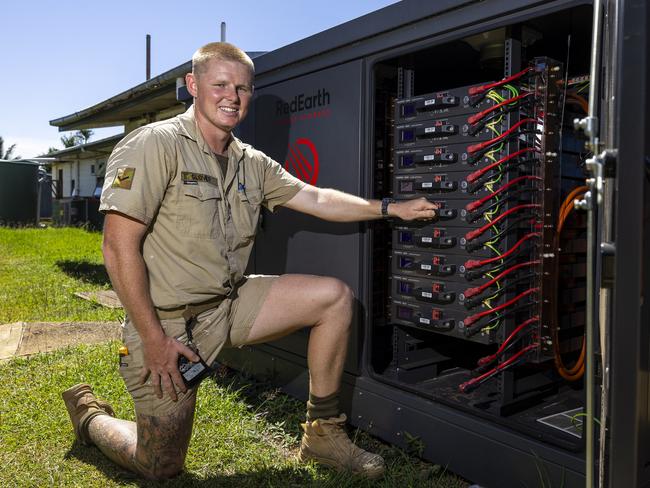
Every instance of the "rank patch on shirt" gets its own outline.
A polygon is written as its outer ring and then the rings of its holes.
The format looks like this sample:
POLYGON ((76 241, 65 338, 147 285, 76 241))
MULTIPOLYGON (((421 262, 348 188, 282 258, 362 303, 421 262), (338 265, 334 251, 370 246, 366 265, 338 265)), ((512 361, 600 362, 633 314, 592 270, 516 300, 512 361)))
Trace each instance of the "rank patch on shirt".
POLYGON ((129 190, 131 189, 134 176, 135 172, 135 168, 127 167, 122 168, 118 168, 116 175, 111 186, 113 188, 119 188, 129 190))
POLYGON ((181 178, 184 185, 198 185, 199 182, 206 182, 216 186, 217 184, 217 179, 212 176, 198 173, 188 172, 181 172, 181 178))

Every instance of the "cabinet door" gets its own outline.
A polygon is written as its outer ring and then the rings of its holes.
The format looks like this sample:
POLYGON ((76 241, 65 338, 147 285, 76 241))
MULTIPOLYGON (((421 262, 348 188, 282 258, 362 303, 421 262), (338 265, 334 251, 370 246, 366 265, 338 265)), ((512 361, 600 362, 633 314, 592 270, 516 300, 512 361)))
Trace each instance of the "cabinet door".
POLYGON ((605 122, 604 136, 612 135, 612 147, 617 149, 614 184, 612 237, 615 246, 613 298, 609 346, 610 350, 610 392, 609 456, 608 477, 610 487, 634 487, 647 486, 650 481, 650 418, 649 405, 650 292, 650 188, 648 168, 650 151, 649 101, 650 97, 650 80, 648 74, 649 39, 647 30, 650 11, 649 2, 638 0, 609 1, 607 18, 612 23, 608 26, 613 34, 613 59, 604 61, 606 65, 614 61, 612 71, 608 74, 611 85, 612 112, 605 122))

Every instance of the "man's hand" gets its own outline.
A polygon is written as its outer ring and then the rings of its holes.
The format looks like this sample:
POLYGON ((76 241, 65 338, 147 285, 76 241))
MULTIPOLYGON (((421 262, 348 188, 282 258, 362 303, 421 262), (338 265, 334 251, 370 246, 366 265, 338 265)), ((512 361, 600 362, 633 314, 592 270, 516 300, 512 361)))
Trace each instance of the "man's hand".
POLYGON ((397 217, 403 220, 409 221, 412 220, 436 220, 438 217, 438 205, 423 197, 418 199, 395 202, 388 205, 388 214, 392 217, 397 217))
POLYGON ((163 389, 167 392, 173 401, 177 401, 176 388, 184 394, 187 390, 178 368, 178 359, 181 354, 194 363, 200 360, 199 356, 186 346, 174 338, 162 334, 154 338, 143 341, 144 363, 139 382, 144 383, 149 377, 158 398, 163 398, 163 389))

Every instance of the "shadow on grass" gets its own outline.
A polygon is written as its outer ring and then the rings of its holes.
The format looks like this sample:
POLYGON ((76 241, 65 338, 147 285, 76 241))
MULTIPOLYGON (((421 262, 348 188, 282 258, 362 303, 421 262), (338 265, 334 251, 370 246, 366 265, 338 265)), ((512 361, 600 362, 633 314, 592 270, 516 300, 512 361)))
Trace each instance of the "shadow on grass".
POLYGON ((297 436, 303 434, 299 427, 300 423, 305 421, 306 404, 282 392, 280 388, 273 382, 272 378, 253 377, 243 372, 237 371, 217 362, 213 365, 215 369, 209 378, 220 386, 238 392, 241 397, 252 410, 259 413, 263 412, 267 422, 274 423, 284 423, 284 427, 288 432, 297 436))
POLYGON ((306 469, 296 468, 271 469, 265 468, 252 472, 217 475, 208 475, 204 477, 200 477, 190 472, 184 472, 174 478, 162 481, 150 481, 140 478, 134 474, 119 467, 110 461, 95 447, 84 446, 75 441, 65 457, 67 459, 74 458, 84 463, 94 466, 107 478, 119 484, 127 484, 145 488, 162 486, 177 487, 234 487, 238 488, 263 486, 268 487, 296 487, 323 486, 322 483, 317 483, 306 469))
POLYGON ((67 275, 84 282, 101 286, 110 285, 110 281, 104 265, 92 263, 85 261, 79 261, 66 260, 62 261, 57 261, 56 266, 67 275))

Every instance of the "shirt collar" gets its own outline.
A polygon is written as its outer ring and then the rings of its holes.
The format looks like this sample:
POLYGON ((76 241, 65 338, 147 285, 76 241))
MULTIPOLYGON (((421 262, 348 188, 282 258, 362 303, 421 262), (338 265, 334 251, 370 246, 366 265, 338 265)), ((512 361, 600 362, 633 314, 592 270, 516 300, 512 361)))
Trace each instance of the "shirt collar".
MULTIPOLYGON (((192 104, 185 112, 177 116, 180 124, 180 133, 186 137, 196 142, 200 149, 207 154, 212 154, 211 149, 205 141, 196 123, 194 108, 192 104)), ((228 152, 229 158, 232 154, 238 160, 243 156, 246 149, 246 144, 242 143, 238 138, 231 134, 231 140, 228 147, 228 152)))

